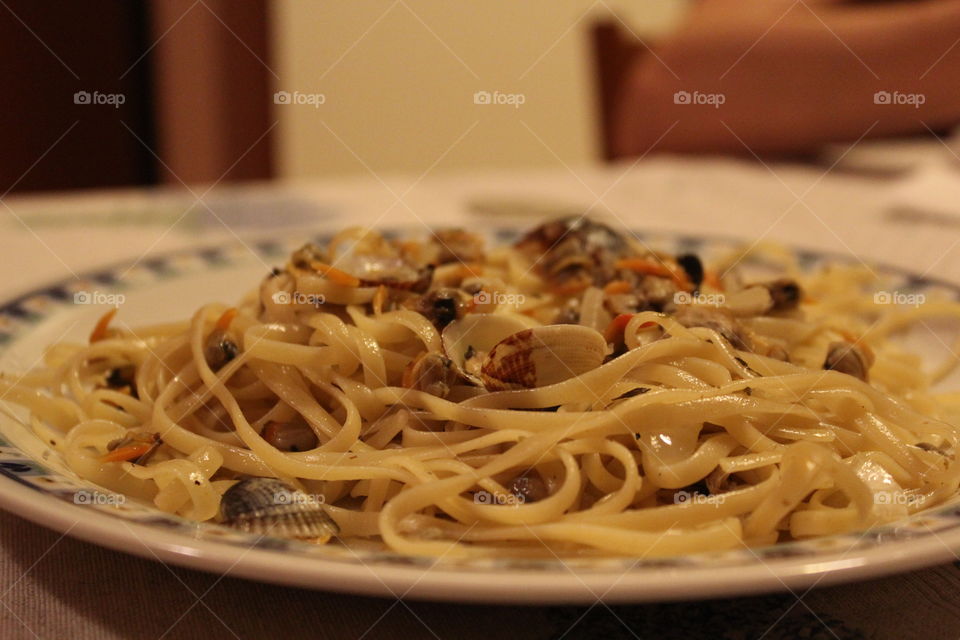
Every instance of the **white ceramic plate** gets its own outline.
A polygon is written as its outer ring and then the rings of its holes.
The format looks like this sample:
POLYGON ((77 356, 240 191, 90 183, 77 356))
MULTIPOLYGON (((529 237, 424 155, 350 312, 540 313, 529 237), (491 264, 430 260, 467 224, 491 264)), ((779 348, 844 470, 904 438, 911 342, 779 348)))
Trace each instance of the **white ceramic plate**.
MULTIPOLYGON (((219 526, 191 522, 130 501, 81 480, 22 423, 26 412, 4 402, 0 416, 0 506, 40 524, 107 547, 179 565, 264 581, 362 594, 461 601, 555 603, 632 602, 724 596, 826 585, 912 569, 955 559, 954 551, 960 550, 960 500, 904 521, 865 532, 764 548, 659 559, 522 560, 504 559, 454 564, 378 551, 350 549, 338 544, 318 546, 280 539, 255 537, 219 526)), ((201 304, 215 300, 230 303, 257 284, 272 264, 281 264, 287 253, 305 240, 253 242, 254 254, 239 245, 193 251, 152 259, 129 270, 125 264, 90 274, 84 282, 65 281, 0 305, 0 372, 21 372, 35 364, 47 345, 64 339, 83 340, 98 317, 121 295, 123 320, 130 325, 186 317, 201 304)), ((705 256, 731 247, 727 240, 646 236, 648 243, 665 250, 696 251, 705 256)), ((899 280, 898 292, 940 290, 956 298, 958 288, 886 270, 899 280)), ((942 352, 941 341, 951 338, 932 334, 916 337, 918 348, 942 352)), ((800 252, 802 263, 811 266, 835 258, 800 252)), ((491 235, 508 242, 515 232, 502 228, 491 235)), ((956 328, 943 326, 936 330, 948 332, 956 328)))

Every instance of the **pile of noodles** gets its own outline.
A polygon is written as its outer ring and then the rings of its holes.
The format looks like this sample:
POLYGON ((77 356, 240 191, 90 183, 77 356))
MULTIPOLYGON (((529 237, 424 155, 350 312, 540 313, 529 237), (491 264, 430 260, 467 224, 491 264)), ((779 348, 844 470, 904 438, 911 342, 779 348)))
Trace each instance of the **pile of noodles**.
MULTIPOLYGON (((661 555, 732 548, 853 531, 901 518, 949 499, 958 489, 956 395, 934 394, 929 388, 953 368, 953 357, 932 374, 890 337, 929 318, 960 317, 960 305, 948 300, 929 300, 918 308, 875 304, 876 280, 866 268, 834 267, 809 276, 784 256, 782 269, 801 283, 806 295, 798 314, 743 319, 751 331, 786 350, 789 362, 735 349, 710 327, 682 327, 670 315, 648 311, 635 314, 624 329, 625 352, 588 372, 545 387, 441 397, 400 385, 406 367, 419 353, 443 351, 440 332, 425 316, 410 308, 377 309, 377 287, 347 285, 310 270, 291 269, 269 279, 239 304, 228 331, 239 347, 237 356, 215 371, 204 356, 206 341, 227 307, 215 303, 199 308, 189 321, 135 329, 124 325, 122 309, 106 335, 92 343, 53 345, 40 369, 0 378, 4 398, 30 409, 32 427, 82 478, 197 521, 217 521, 221 494, 241 477, 274 476, 320 499, 340 528, 339 543, 381 545, 401 553, 437 556, 661 555), (839 336, 853 336, 874 353, 869 382, 823 367, 825 348, 839 336), (301 420, 315 432, 318 445, 309 451, 282 451, 261 436, 267 422, 301 420), (159 434, 163 444, 144 464, 108 460, 109 443, 143 430, 159 434), (478 500, 476 495, 508 496, 511 478, 535 472, 548 491, 540 500, 478 500), (134 364, 136 396, 101 384, 110 370, 134 364), (279 291, 324 302, 277 303, 279 291), (641 339, 652 327, 660 339, 641 339)), ((529 257, 509 246, 486 253, 482 276, 500 292, 522 295, 522 303, 496 306, 488 312, 520 317, 532 326, 558 312, 560 301, 530 268, 529 257)), ((596 291, 581 292, 581 318, 590 318, 596 291)))

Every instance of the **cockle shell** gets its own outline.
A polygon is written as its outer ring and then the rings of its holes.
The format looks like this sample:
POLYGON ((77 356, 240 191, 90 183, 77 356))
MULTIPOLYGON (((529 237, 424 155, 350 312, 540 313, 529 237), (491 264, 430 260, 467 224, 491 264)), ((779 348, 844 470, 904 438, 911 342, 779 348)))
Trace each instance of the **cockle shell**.
POLYGON ((221 498, 221 513, 225 524, 249 533, 311 540, 323 544, 339 532, 339 527, 325 511, 321 502, 275 478, 256 477, 243 480, 230 487, 221 498))
POLYGON ((479 365, 487 353, 498 343, 509 336, 538 324, 533 320, 512 315, 496 314, 470 314, 447 325, 442 332, 443 351, 460 374, 477 386, 482 386, 482 381, 479 375, 479 365), (468 355, 476 364, 476 368, 467 366, 468 355))
POLYGON ((588 327, 576 325, 550 325, 525 330, 507 337, 494 346, 485 357, 481 370, 481 379, 488 391, 542 387, 557 383, 597 368, 602 364, 608 350, 606 341, 600 333, 588 327))

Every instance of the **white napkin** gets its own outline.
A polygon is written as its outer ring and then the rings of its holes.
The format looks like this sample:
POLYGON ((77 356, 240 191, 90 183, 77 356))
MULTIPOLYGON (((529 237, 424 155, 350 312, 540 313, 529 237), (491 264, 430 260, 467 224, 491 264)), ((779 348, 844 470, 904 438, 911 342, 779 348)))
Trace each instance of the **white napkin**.
POLYGON ((888 211, 902 215, 912 215, 954 223, 960 220, 960 160, 948 148, 941 147, 941 152, 932 156, 898 181, 891 190, 888 211))

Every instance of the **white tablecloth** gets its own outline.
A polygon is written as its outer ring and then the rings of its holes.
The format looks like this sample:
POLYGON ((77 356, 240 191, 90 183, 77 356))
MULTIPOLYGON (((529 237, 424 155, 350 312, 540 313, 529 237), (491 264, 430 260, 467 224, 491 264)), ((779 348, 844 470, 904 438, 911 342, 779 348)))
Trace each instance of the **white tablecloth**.
MULTIPOLYGON (((102 265, 198 244, 234 242, 252 235, 293 233, 349 223, 484 225, 500 216, 535 216, 540 213, 591 210, 639 228, 769 239, 794 245, 854 254, 950 279, 960 279, 960 236, 950 207, 932 213, 910 198, 909 177, 891 176, 889 167, 866 167, 844 160, 827 172, 836 155, 821 165, 763 164, 754 160, 657 158, 632 167, 567 168, 446 175, 339 178, 308 184, 217 187, 196 203, 205 190, 159 190, 5 198, 7 209, 0 208, 0 254, 7 275, 0 284, 0 299, 102 265)), ((868 582, 793 595, 789 594, 700 603, 638 606, 510 608, 397 602, 275 587, 168 567, 65 538, 8 514, 0 514, 0 635, 4 638, 120 638, 319 637, 344 638, 497 637, 509 628, 511 637, 772 638, 960 638, 960 569, 954 565, 868 582)), ((924 183, 924 197, 941 187, 924 183)))

